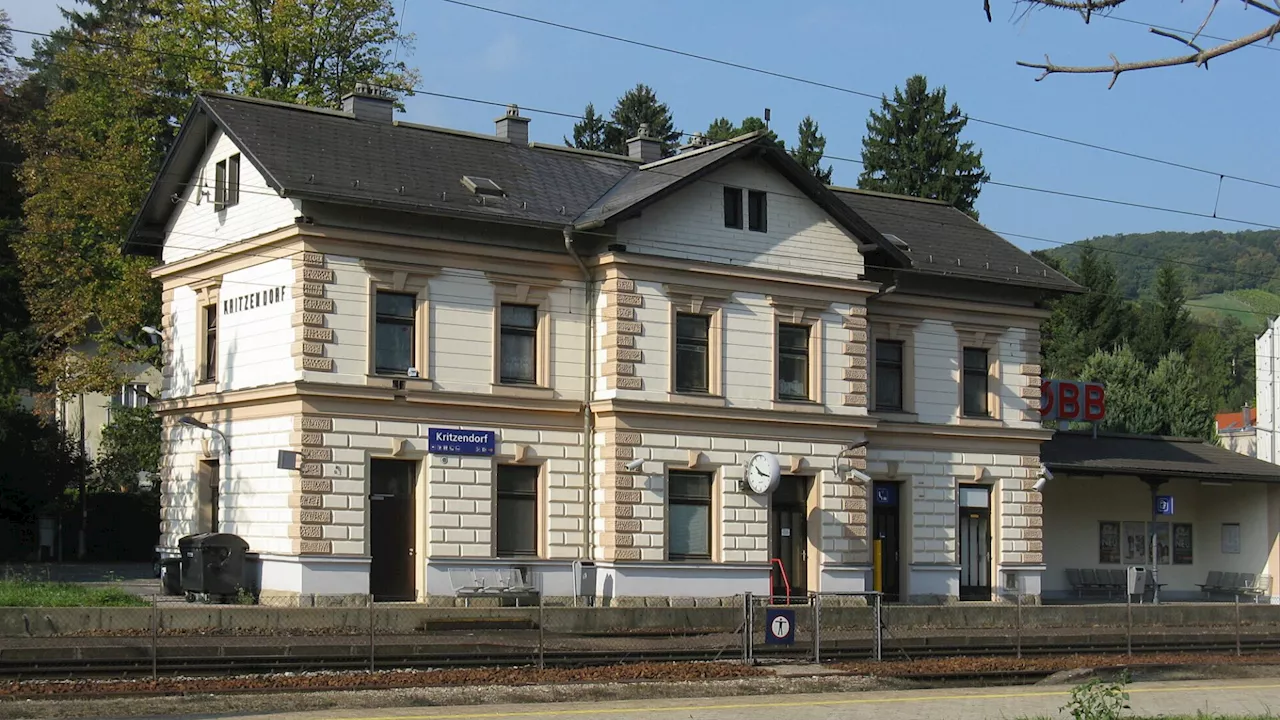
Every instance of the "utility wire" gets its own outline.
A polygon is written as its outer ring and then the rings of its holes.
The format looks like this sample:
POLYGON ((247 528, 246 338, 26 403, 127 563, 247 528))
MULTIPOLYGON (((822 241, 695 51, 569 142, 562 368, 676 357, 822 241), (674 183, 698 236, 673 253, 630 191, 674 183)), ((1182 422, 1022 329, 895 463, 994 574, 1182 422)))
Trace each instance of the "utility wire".
MULTIPOLYGON (((460 0, 438 0, 446 3, 604 39, 667 53, 701 61, 870 99, 889 102, 885 96, 753 66, 681 50, 512 12, 504 11, 460 0)), ((1133 152, 977 117, 965 114, 966 118, 976 123, 1064 143, 1163 165, 1276 189, 1280 189, 1280 183, 1262 181, 1133 152)))

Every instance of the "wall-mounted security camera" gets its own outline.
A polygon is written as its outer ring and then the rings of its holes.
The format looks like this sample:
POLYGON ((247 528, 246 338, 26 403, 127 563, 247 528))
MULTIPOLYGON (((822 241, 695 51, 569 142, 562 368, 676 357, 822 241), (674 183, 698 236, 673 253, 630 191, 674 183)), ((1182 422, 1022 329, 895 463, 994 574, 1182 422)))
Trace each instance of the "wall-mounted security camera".
POLYGON ((629 471, 636 471, 642 468, 644 463, 644 459, 634 459, 625 464, 625 468, 629 471))
POLYGON ((850 468, 847 472, 846 477, 848 481, 855 481, 865 483, 871 482, 871 477, 856 468, 850 468))
POLYGON ((1042 462, 1038 474, 1038 478, 1033 485, 1032 489, 1037 492, 1042 491, 1048 481, 1053 479, 1053 474, 1042 462))
POLYGON ((1047 482, 1047 478, 1042 476, 1036 480, 1032 487, 1033 491, 1039 492, 1043 489, 1047 482))
POLYGON ((413 367, 408 367, 406 373, 409 378, 416 378, 420 377, 419 371, 413 367))

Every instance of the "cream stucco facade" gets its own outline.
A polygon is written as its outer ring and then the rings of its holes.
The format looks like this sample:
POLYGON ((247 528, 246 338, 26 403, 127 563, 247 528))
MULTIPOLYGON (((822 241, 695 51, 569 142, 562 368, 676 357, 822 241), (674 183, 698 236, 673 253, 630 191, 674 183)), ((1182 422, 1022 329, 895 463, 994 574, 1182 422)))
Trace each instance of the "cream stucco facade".
MULTIPOLYGON (((1038 596, 1045 559, 1041 496, 1031 488, 1039 462, 1039 323, 1044 316, 1029 297, 897 287, 865 263, 866 242, 769 164, 748 158, 730 162, 616 225, 578 231, 425 216, 413 220, 357 213, 336 205, 280 198, 246 158, 236 206, 182 204, 170 224, 174 246, 154 273, 164 284, 165 428, 162 545, 172 551, 185 534, 215 530, 241 535, 261 560, 261 592, 292 597, 368 593, 385 552, 372 467, 402 467, 409 479, 397 522, 407 522, 408 586, 416 599, 456 595, 459 573, 517 567, 546 596, 586 595, 602 602, 770 593, 783 573, 797 591, 862 591, 891 585, 900 597, 932 602, 1014 587, 1038 596), (672 478, 683 472, 708 480, 709 537, 699 557, 672 557, 672 478), (505 557, 499 548, 499 475, 511 467, 531 469, 536 547, 505 557), (389 375, 375 369, 376 297, 380 291, 412 297, 411 372, 389 375), (500 367, 502 303, 536 308, 532 382, 503 382, 500 367), (706 392, 680 392, 674 379, 677 313, 708 318, 706 392), (877 338, 903 342, 902 407, 877 411, 874 391, 877 338), (745 464, 759 452, 775 454, 796 510, 780 521, 780 496, 752 494, 742 483, 745 464), (765 192, 769 197, 767 230, 728 229, 720 202, 725 187, 765 192), (803 398, 779 392, 779 327, 805 331, 803 398), (495 433, 493 457, 432 453, 427 440, 433 428, 495 433), (966 348, 984 350, 985 417, 963 414, 966 348), (881 523, 896 524, 897 559, 887 562, 881 523), (896 487, 894 510, 877 509, 874 487, 896 487), (985 492, 986 507, 961 508, 966 488, 985 492), (280 449, 301 454, 296 470, 276 467, 280 449), (216 433, 177 423, 186 414, 208 424, 216 433), (594 586, 581 586, 582 564, 594 565, 594 586), (202 227, 199 248, 181 237, 202 227), (578 259, 565 246, 598 248, 578 259)), ((196 166, 194 186, 236 147, 219 134, 196 166)))

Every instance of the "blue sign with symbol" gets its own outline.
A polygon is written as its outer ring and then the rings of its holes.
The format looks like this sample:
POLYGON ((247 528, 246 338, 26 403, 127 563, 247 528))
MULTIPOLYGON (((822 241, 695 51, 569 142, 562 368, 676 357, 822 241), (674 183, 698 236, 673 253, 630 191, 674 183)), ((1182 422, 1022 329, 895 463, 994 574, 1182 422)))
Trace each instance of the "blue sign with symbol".
POLYGON ((429 428, 428 451, 434 454, 457 455, 490 456, 495 455, 496 441, 496 435, 495 431, 462 430, 435 428, 429 428))
POLYGON ((1174 514, 1174 500, 1172 496, 1157 496, 1156 501, 1156 514, 1161 515, 1168 515, 1170 516, 1174 514))
POLYGON ((880 485, 874 486, 874 504, 878 506, 896 506, 898 503, 898 485, 880 485))
POLYGON ((790 609, 768 608, 766 615, 766 632, 765 636, 766 644, 775 644, 792 645, 795 641, 795 611, 790 609))

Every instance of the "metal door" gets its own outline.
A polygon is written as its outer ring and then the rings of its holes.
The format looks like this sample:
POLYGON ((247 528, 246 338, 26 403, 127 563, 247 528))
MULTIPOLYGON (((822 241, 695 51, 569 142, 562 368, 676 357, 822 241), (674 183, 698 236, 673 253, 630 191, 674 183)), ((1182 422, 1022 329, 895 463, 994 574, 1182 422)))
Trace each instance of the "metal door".
POLYGON ((771 497, 770 514, 770 546, 772 594, 778 598, 807 598, 807 574, 808 552, 807 521, 807 502, 810 482, 809 478, 801 476, 783 476, 771 497), (776 561, 781 561, 781 569, 776 561))
POLYGON ((416 463, 409 461, 374 459, 371 463, 370 524, 369 533, 371 548, 370 593, 379 601, 416 601, 414 555, 415 532, 414 478, 416 474, 416 463))
POLYGON ((961 600, 991 601, 992 595, 991 544, 990 519, 990 488, 983 486, 961 486, 959 509, 959 548, 961 572, 959 595, 961 600))
POLYGON ((901 573, 900 546, 900 528, 901 518, 899 498, 899 483, 876 483, 873 488, 873 538, 879 542, 880 562, 880 590, 885 601, 897 603, 900 599, 900 577, 901 573))

